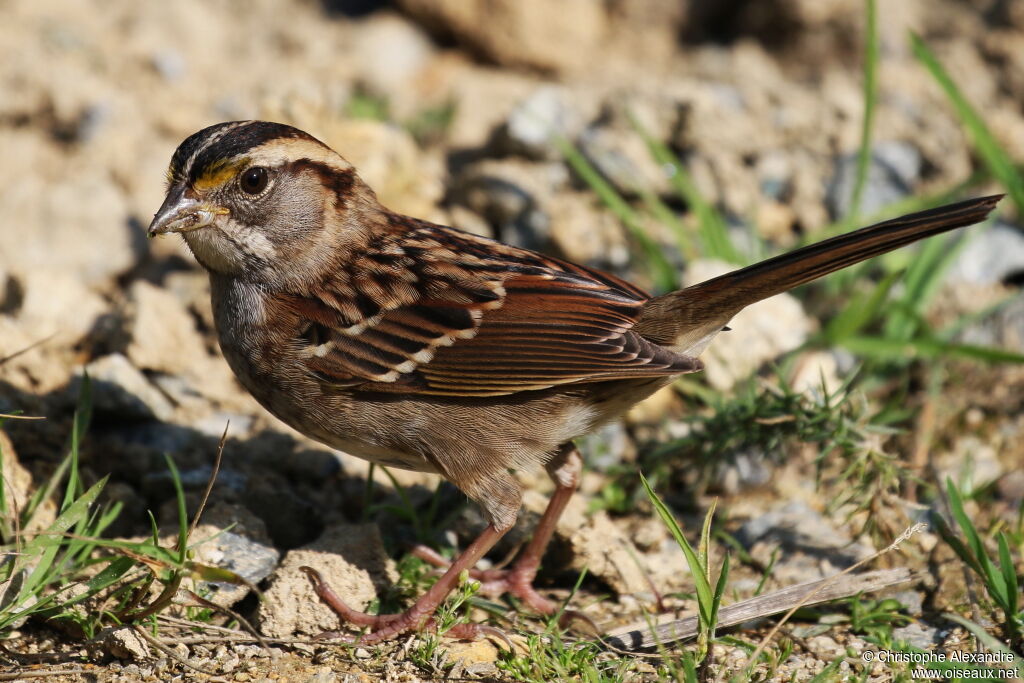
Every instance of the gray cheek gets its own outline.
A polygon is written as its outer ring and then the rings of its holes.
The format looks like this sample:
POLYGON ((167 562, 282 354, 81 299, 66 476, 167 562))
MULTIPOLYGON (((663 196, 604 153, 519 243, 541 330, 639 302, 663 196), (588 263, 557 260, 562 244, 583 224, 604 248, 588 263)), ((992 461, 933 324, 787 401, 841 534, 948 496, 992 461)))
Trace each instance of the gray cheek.
POLYGON ((317 231, 323 220, 322 196, 297 187, 293 193, 281 193, 274 205, 273 213, 266 216, 273 230, 273 237, 283 242, 305 238, 317 231))

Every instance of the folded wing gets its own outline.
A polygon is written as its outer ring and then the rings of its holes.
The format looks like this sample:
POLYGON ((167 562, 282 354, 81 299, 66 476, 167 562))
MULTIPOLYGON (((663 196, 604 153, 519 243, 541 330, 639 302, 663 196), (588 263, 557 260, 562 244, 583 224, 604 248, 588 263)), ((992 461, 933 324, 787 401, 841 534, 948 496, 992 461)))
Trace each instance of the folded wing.
POLYGON ((307 292, 288 296, 285 303, 306 322, 296 343, 309 371, 327 385, 359 391, 426 394, 459 397, 504 395, 573 383, 672 375, 699 370, 701 362, 651 343, 632 330, 648 295, 610 275, 422 222, 415 231, 381 243, 346 270, 307 292))

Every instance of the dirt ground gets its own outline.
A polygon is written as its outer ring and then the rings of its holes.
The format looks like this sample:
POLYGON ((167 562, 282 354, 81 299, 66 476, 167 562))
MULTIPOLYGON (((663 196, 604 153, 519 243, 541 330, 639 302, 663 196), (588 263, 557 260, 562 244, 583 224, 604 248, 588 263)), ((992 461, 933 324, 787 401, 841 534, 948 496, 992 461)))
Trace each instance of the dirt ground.
MULTIPOLYGON (((195 607, 171 609, 154 636, 107 622, 96 635, 37 618, 1 633, 0 680, 155 680, 294 681, 535 680, 509 665, 497 644, 444 642, 436 652, 413 637, 373 651, 311 641, 338 621, 315 597, 299 566, 315 566, 353 603, 402 605, 411 586, 408 547, 423 540, 443 549, 462 547, 483 522, 457 491, 427 474, 383 472, 301 436, 267 414, 236 382, 218 350, 206 277, 177 238, 146 240, 145 227, 163 199, 165 169, 178 142, 205 125, 256 117, 292 123, 345 155, 389 208, 603 268, 650 289, 658 286, 628 229, 564 159, 567 139, 632 207, 651 194, 685 215, 667 172, 648 152, 641 130, 680 155, 701 196, 723 213, 739 240, 773 252, 795 245, 846 213, 862 131, 864 3, 857 0, 566 0, 553 6, 540 0, 288 0, 146 3, 127 0, 9 0, 0 31, 0 412, 46 417, 1 423, 8 500, 26 502, 64 457, 84 372, 92 379, 93 419, 82 445, 81 474, 88 486, 109 475, 101 500, 123 506, 106 535, 135 540, 150 534, 150 510, 164 534, 176 533, 175 489, 163 455, 173 455, 192 510, 207 484, 220 436, 230 421, 224 460, 196 538, 195 561, 231 569, 262 589, 262 602, 247 587, 205 583, 204 596, 246 618, 271 644, 237 643, 227 631, 200 631, 175 619, 195 616, 195 607)), ((711 552, 716 562, 732 547, 733 571, 726 603, 785 586, 823 578, 875 553, 940 503, 918 492, 949 476, 978 494, 967 510, 985 529, 1014 528, 1024 495, 1024 365, 950 361, 937 398, 920 360, 861 389, 856 400, 901 410, 894 433, 866 430, 876 449, 911 467, 922 483, 878 489, 877 499, 833 505, 848 489, 887 470, 820 465, 820 440, 730 441, 711 463, 670 447, 694 433, 693 396, 734 397, 778 381, 774 363, 799 396, 838 386, 857 372, 859 358, 848 350, 805 346, 832 315, 836 292, 822 289, 814 297, 782 295, 745 311, 706 356, 707 370, 695 389, 665 390, 582 443, 589 471, 560 528, 539 580, 547 595, 568 599, 605 630, 638 621, 660 601, 666 613, 691 612, 693 584, 682 553, 637 487, 637 467, 661 467, 658 488, 693 539, 713 498, 723 534, 711 552)), ((1024 160, 1024 3, 999 0, 903 0, 879 5, 879 61, 872 159, 860 209, 865 217, 908 197, 944 193, 985 167, 946 96, 911 52, 910 31, 925 39, 1011 159, 1024 160)), ((925 315, 937 325, 967 318, 962 340, 1024 354, 1024 221, 1005 200, 998 222, 958 253, 925 315)), ((969 614, 971 580, 932 527, 870 566, 911 568, 915 580, 888 593, 903 603, 902 637, 925 649, 966 642, 967 633, 936 616, 951 610, 969 614)), ((836 681, 862 672, 868 633, 816 615, 786 625, 795 650, 772 675, 806 681, 840 658, 836 681)), ((722 271, 722 263, 680 255, 666 222, 644 219, 643 226, 690 283, 722 271)), ((495 564, 521 544, 552 488, 541 473, 525 473, 528 496, 520 523, 489 561, 495 564)), ((546 624, 496 600, 499 624, 522 650, 546 624)), ((609 680, 664 678, 658 663, 639 658, 616 679, 611 664, 631 655, 595 654, 609 680)), ((751 650, 729 641, 716 649, 722 677, 739 667, 751 650)), ((755 645, 772 625, 761 621, 735 634, 755 645)), ((756 414, 735 422, 741 432, 776 418, 756 414)), ((1003 191, 996 181, 981 179, 966 194, 1003 191)), ((892 670, 876 665, 869 680, 892 680, 892 670)), ((212 629, 238 623, 216 614, 205 621, 212 629)), ((476 605, 474 620, 495 616, 476 605)))

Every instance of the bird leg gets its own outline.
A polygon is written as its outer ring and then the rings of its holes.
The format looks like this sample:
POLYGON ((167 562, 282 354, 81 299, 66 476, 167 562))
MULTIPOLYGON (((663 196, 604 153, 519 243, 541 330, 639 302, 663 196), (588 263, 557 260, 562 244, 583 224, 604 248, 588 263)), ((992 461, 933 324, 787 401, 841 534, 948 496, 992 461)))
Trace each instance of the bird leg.
MULTIPOLYGON (((409 631, 429 630, 435 627, 433 615, 448 594, 457 587, 462 572, 471 569, 508 529, 500 530, 491 524, 456 558, 433 586, 429 589, 405 612, 397 614, 374 616, 353 609, 344 603, 316 571, 308 567, 301 568, 309 577, 318 596, 322 600, 345 621, 361 626, 368 626, 372 631, 357 638, 337 632, 320 633, 320 638, 335 638, 366 645, 390 639, 409 631)), ((505 637, 498 629, 476 624, 456 624, 447 633, 455 638, 474 639, 487 634, 505 637)))
MULTIPOLYGON (((474 570, 470 572, 471 577, 482 582, 480 593, 494 597, 508 593, 518 598, 532 610, 543 615, 551 615, 559 610, 558 604, 540 595, 532 586, 543 556, 566 506, 579 485, 583 463, 581 455, 574 445, 570 443, 564 445, 548 464, 546 469, 557 486, 547 506, 536 527, 532 537, 511 567, 506 569, 474 570)), ((431 549, 421 546, 412 551, 420 558, 438 567, 450 567, 444 558, 431 549)), ((592 624, 589 618, 577 612, 567 611, 562 621, 578 619, 592 624)))

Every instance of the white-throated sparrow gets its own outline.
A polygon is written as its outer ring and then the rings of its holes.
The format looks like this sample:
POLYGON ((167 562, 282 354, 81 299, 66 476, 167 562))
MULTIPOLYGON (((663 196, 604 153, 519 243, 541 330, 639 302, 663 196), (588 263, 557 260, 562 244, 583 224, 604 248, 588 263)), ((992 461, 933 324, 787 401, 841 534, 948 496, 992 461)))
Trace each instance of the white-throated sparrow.
MULTIPOLYGON (((913 241, 983 220, 1000 197, 975 199, 891 220, 785 254, 680 291, 654 297, 612 275, 386 210, 343 158, 306 133, 283 124, 251 121, 215 124, 188 137, 172 155, 166 199, 150 225, 149 234, 180 232, 198 261, 209 271, 216 324, 224 356, 243 385, 272 413, 302 433, 345 452, 389 466, 440 473, 483 507, 490 524, 423 596, 404 614, 374 617, 349 609, 311 572, 317 591, 344 618, 372 629, 361 641, 372 642, 427 625, 442 599, 512 525, 521 506, 521 489, 509 469, 545 465, 557 488, 531 542, 511 569, 482 573, 488 588, 513 591, 538 611, 551 612, 555 607, 530 586, 557 520, 577 484, 582 462, 571 441, 617 416, 681 374, 702 369, 696 357, 742 307, 913 241)), ((469 637, 480 630, 465 626, 454 633, 469 637)))

